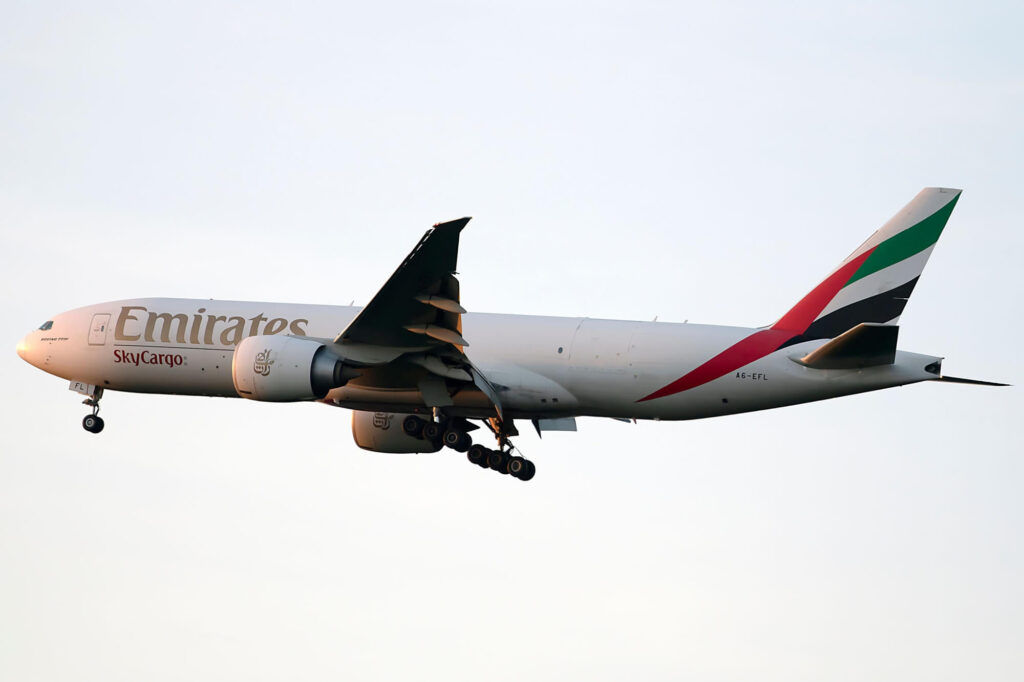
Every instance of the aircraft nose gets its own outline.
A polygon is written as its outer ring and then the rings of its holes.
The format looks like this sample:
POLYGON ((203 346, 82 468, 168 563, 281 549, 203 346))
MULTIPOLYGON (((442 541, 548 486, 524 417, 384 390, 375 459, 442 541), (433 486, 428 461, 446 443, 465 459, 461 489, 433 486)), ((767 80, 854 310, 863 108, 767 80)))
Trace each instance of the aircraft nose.
POLYGON ((27 361, 27 357, 29 343, 27 334, 17 345, 17 353, 22 359, 27 361))

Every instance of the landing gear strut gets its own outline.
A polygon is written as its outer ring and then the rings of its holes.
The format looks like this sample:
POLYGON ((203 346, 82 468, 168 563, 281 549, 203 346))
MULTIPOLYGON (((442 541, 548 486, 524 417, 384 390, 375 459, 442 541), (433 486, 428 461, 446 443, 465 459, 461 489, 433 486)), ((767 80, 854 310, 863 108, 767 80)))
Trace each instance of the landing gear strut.
POLYGON ((82 421, 83 428, 87 431, 95 434, 101 432, 104 427, 104 420, 98 416, 99 408, 99 402, 103 392, 103 388, 96 387, 82 403, 92 408, 91 414, 85 416, 82 421))

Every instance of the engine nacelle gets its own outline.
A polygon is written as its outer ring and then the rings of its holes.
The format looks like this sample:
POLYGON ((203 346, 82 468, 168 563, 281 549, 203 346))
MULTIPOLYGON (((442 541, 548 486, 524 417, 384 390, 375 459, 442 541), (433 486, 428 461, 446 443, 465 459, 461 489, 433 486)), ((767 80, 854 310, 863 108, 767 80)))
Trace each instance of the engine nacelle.
MULTIPOLYGON (((407 435, 403 429, 403 421, 410 415, 380 412, 352 411, 352 429, 355 442, 362 449, 378 452, 393 453, 428 453, 440 450, 441 444, 407 435)), ((431 420, 412 414, 413 418, 420 419, 425 423, 431 420)))
POLYGON ((343 385, 359 373, 344 364, 341 358, 317 341, 289 336, 264 335, 248 337, 239 342, 234 352, 232 362, 232 374, 235 390, 242 397, 255 400, 278 402, 300 401, 323 398, 332 389, 343 385))

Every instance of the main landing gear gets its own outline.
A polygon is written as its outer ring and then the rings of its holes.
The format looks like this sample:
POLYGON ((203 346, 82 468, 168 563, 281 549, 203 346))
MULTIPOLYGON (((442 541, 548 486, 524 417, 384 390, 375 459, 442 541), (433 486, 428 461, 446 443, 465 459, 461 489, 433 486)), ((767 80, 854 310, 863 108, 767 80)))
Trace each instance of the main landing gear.
POLYGON ((494 432, 499 444, 499 450, 491 450, 482 445, 473 443, 469 431, 478 428, 462 418, 442 418, 438 421, 425 421, 419 417, 410 414, 402 422, 403 432, 410 436, 429 441, 439 447, 443 446, 467 454, 468 461, 483 468, 510 475, 523 481, 532 479, 536 471, 535 465, 530 461, 520 456, 511 455, 514 447, 508 437, 516 433, 495 419, 487 421, 489 428, 494 432))
POLYGON ((508 474, 524 481, 532 479, 536 471, 536 467, 531 461, 519 456, 512 455, 510 450, 490 450, 479 444, 475 444, 470 447, 467 453, 467 457, 469 461, 483 468, 489 468, 503 474, 508 474))
POLYGON ((82 403, 92 408, 91 414, 85 416, 82 421, 82 425, 85 430, 91 433, 100 433, 104 427, 104 420, 98 416, 99 408, 99 402, 103 392, 102 388, 96 387, 86 400, 82 403))

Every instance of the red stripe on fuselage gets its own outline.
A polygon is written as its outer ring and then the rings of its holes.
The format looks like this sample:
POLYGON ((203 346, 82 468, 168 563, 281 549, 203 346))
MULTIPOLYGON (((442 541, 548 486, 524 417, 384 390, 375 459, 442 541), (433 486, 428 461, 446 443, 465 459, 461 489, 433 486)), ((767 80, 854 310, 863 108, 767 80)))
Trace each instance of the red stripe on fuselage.
POLYGON ((752 362, 776 350, 780 345, 793 336, 792 332, 773 329, 765 329, 748 336, 677 380, 638 401, 641 402, 678 393, 703 384, 718 378, 727 373, 752 362))
POLYGON ((707 383, 772 353, 790 339, 803 333, 819 315, 865 261, 874 249, 870 249, 837 270, 819 284, 770 328, 757 331, 723 351, 685 375, 651 394, 642 398, 638 402, 669 396, 707 383))

